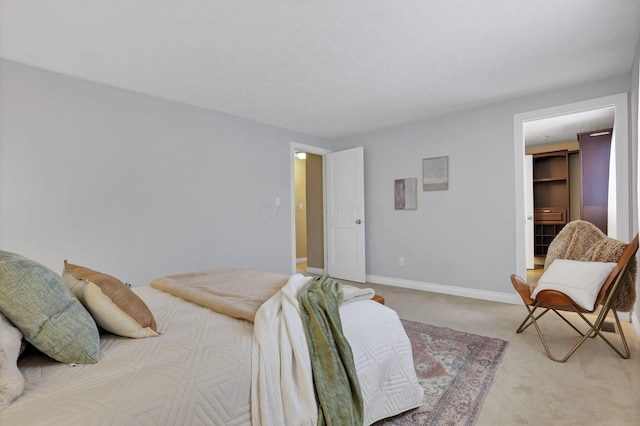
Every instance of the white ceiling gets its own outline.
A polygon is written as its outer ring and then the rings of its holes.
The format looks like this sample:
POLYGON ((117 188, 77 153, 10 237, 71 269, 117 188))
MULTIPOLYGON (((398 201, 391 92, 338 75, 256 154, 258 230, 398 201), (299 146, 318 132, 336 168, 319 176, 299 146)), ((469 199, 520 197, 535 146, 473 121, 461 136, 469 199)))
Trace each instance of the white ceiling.
POLYGON ((527 147, 559 143, 576 141, 578 133, 588 132, 598 130, 613 128, 615 115, 615 106, 610 106, 601 108, 583 111, 531 121, 524 122, 523 126, 525 143, 527 147))
POLYGON ((502 0, 308 0, 0 0, 0 57, 17 62, 121 88, 231 114, 309 134, 332 139, 536 92, 629 73, 640 34, 640 0, 546 0, 524 1, 502 0))

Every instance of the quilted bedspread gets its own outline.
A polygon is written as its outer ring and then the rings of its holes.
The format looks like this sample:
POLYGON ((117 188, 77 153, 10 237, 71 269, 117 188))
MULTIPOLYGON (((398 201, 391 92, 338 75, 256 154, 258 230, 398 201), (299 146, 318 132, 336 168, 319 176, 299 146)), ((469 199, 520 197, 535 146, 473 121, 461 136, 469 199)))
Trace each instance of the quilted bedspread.
MULTIPOLYGON (((218 425, 247 425, 251 423, 251 359, 253 335, 253 323, 228 317, 150 287, 139 287, 133 289, 147 304, 155 315, 160 336, 142 339, 131 339, 103 334, 101 341, 101 358, 97 364, 73 366, 56 362, 37 354, 21 357, 19 366, 26 379, 25 392, 7 408, 0 411, 0 425, 178 425, 195 424, 218 425)), ((351 344, 365 404, 365 424, 421 405, 422 389, 418 384, 413 366, 410 343, 395 312, 373 301, 360 301, 340 307, 345 335, 351 344)))
POLYGON ((190 303, 150 287, 132 289, 147 303, 155 316, 160 336, 141 339, 130 339, 104 334, 101 339, 101 356, 98 364, 72 366, 51 361, 37 355, 20 360, 19 366, 26 379, 25 392, 7 409, 0 413, 1 425, 180 425, 193 424, 244 425, 250 423, 250 371, 252 336, 252 324, 246 321, 234 319, 190 303))

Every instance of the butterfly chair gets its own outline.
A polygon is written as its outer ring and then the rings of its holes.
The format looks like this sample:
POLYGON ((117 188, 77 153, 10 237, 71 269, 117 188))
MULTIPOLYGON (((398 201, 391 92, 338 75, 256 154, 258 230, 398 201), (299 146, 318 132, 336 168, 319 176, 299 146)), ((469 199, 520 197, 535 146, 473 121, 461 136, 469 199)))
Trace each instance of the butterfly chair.
POLYGON ((557 362, 565 362, 589 337, 593 338, 599 336, 620 356, 624 359, 630 358, 630 352, 616 311, 611 308, 611 303, 638 249, 638 234, 635 238, 627 245, 599 291, 592 310, 581 306, 569 296, 561 291, 550 289, 543 289, 533 296, 533 289, 523 279, 516 275, 511 276, 512 284, 521 297, 528 312, 527 316, 517 329, 517 334, 522 332, 533 324, 541 340, 548 357, 557 362), (582 337, 568 352, 563 358, 557 358, 553 356, 537 321, 549 311, 553 311, 582 337), (620 336, 624 350, 623 352, 611 343, 603 334, 602 327, 610 310, 615 320, 615 325, 620 336), (560 311, 575 312, 585 321, 589 328, 585 333, 580 330, 563 315, 560 311), (593 323, 584 315, 596 312, 601 307, 596 319, 593 323), (536 316, 538 309, 544 310, 536 316))

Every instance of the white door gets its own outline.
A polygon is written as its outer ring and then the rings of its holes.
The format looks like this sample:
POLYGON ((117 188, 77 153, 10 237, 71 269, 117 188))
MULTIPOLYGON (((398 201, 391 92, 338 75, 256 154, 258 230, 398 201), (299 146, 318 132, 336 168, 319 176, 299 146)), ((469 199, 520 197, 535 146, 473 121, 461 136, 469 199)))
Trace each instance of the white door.
POLYGON ((351 149, 331 153, 326 155, 326 163, 327 237, 327 271, 332 277, 361 283, 365 283, 365 234, 363 146, 351 149))
POLYGON ((526 269, 534 269, 534 220, 533 222, 534 214, 533 179, 533 155, 525 155, 525 203, 526 225, 526 232, 525 236, 526 242, 526 269))

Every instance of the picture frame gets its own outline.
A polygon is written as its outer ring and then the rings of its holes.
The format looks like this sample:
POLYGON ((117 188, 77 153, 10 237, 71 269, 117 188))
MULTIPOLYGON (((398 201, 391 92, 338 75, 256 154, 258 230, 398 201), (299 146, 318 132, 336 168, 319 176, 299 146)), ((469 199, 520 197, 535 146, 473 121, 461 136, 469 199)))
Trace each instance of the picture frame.
POLYGON ((448 156, 443 156, 439 157, 427 158, 423 159, 423 191, 448 190, 448 156))
POLYGON ((417 210, 417 178, 406 178, 404 179, 396 179, 394 182, 394 192, 395 210, 417 210))

